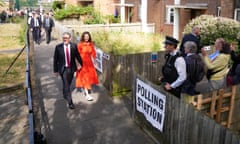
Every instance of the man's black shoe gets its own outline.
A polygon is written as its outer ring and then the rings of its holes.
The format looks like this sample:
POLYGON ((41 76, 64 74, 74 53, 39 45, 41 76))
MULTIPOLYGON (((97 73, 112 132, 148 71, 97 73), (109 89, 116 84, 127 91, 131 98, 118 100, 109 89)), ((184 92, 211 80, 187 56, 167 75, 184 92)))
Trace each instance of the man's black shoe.
POLYGON ((69 108, 71 109, 75 109, 75 108, 74 104, 69 104, 69 108))

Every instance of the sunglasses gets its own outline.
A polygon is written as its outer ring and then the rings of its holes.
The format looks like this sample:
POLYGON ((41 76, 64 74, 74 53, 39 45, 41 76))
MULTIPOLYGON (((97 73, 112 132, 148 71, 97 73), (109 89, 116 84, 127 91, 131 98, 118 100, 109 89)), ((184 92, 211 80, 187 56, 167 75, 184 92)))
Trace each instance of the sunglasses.
POLYGON ((63 39, 69 39, 69 37, 63 37, 63 39))

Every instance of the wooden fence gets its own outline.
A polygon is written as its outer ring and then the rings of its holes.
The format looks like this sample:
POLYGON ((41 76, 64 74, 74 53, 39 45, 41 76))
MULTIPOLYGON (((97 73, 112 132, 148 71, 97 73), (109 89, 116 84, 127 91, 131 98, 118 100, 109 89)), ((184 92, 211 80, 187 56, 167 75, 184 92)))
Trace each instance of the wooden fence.
POLYGON ((99 78, 101 82, 109 91, 112 95, 118 95, 122 93, 127 92, 131 90, 132 83, 131 82, 133 79, 132 75, 133 71, 137 71, 140 75, 148 79, 153 82, 158 82, 158 77, 160 76, 161 72, 161 68, 163 64, 164 60, 164 52, 159 52, 158 51, 157 56, 158 57, 156 62, 151 62, 151 53, 130 54, 122 56, 114 55, 110 54, 110 58, 109 60, 103 59, 103 73, 99 74, 99 78))
POLYGON ((234 102, 236 94, 236 86, 232 86, 230 89, 230 90, 225 89, 221 89, 217 91, 210 92, 210 95, 207 97, 203 97, 203 95, 201 94, 197 96, 196 95, 197 98, 194 102, 193 100, 193 105, 199 110, 203 111, 212 118, 216 120, 216 122, 220 123, 228 128, 230 128, 232 121, 234 106, 234 102))
POLYGON ((137 75, 134 75, 133 86, 132 85, 133 93, 133 107, 134 111, 133 113, 133 117, 137 123, 153 137, 157 143, 166 144, 239 144, 240 140, 239 135, 234 134, 234 133, 225 127, 218 123, 213 119, 207 115, 202 112, 198 110, 192 105, 187 103, 181 99, 181 100, 170 94, 165 92, 162 88, 137 75), (136 110, 136 79, 139 79, 161 93, 166 96, 165 115, 163 131, 161 132, 152 126, 146 119, 143 114, 136 110))

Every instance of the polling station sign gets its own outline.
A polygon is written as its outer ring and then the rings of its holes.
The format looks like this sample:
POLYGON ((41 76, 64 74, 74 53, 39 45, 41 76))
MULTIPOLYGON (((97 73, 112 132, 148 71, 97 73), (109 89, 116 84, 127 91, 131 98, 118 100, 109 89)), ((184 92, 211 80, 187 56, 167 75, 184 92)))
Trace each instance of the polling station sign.
POLYGON ((136 110, 140 112, 145 116, 146 120, 152 124, 152 126, 156 128, 162 132, 163 131, 163 127, 165 114, 166 96, 162 94, 153 88, 142 81, 138 79, 136 81, 136 110))

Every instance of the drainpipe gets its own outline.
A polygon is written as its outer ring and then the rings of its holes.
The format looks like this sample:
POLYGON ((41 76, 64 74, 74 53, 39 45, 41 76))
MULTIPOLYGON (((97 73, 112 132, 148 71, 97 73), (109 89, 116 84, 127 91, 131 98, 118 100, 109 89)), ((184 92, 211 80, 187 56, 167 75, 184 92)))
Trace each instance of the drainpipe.
POLYGON ((142 32, 147 32, 147 0, 141 0, 141 7, 142 5, 141 12, 141 16, 142 28, 142 32))
MULTIPOLYGON (((179 14, 179 8, 175 8, 174 11, 174 16, 173 31, 173 37, 177 39, 179 39, 179 22, 180 24, 179 20, 179 16, 180 12, 179 14)), ((175 0, 174 3, 176 5, 180 5, 181 4, 181 0, 175 0)))
POLYGON ((120 7, 121 18, 120 16, 121 19, 121 23, 125 23, 125 0, 121 0, 120 7))

